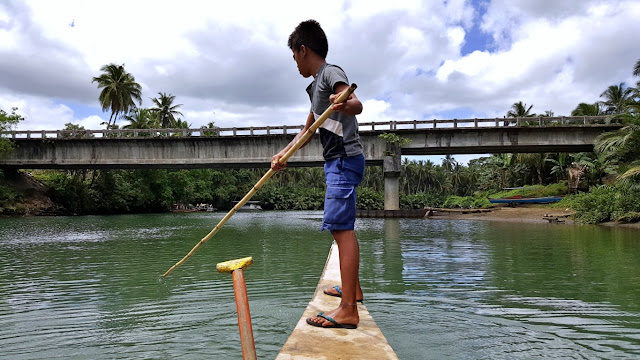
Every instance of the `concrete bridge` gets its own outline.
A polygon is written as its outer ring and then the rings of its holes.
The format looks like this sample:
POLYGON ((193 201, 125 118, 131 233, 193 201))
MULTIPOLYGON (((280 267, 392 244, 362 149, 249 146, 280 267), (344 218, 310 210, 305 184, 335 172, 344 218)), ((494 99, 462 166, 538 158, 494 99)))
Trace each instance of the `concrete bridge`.
MULTIPOLYGON (((269 167, 270 157, 284 147, 300 130, 302 126, 281 126, 277 127, 263 127, 179 129, 148 129, 56 131, 11 131, 0 134, 13 140, 16 146, 14 151, 0 160, 0 168, 47 169, 67 169, 88 168, 101 169, 196 168, 216 168, 269 167)), ((398 178, 400 174, 400 155, 478 154, 489 153, 572 152, 592 151, 595 138, 602 133, 620 128, 620 124, 605 124, 605 117, 541 117, 539 118, 426 120, 416 121, 396 121, 381 123, 360 123, 360 133, 368 165, 383 165, 385 174, 385 192, 390 196, 388 209, 398 209, 398 178), (388 145, 379 135, 390 131, 412 141, 399 148, 388 145)), ((320 166, 323 162, 319 141, 317 137, 290 159, 289 166, 320 166)))

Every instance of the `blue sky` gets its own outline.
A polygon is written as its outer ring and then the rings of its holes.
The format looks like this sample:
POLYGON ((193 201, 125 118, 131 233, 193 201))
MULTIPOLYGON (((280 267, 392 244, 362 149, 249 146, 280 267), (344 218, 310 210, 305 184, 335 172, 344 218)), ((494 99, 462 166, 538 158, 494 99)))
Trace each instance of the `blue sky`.
MULTIPOLYGON (((93 3, 81 0, 7 0, 0 3, 0 107, 7 110, 16 105, 27 120, 18 126, 22 129, 58 129, 70 122, 94 129, 110 117, 98 107, 98 90, 90 79, 100 74, 100 66, 110 63, 123 64, 143 87, 143 107, 148 107, 159 91, 175 95, 187 122, 196 128, 212 121, 222 127, 302 124, 310 107, 304 90, 311 79, 300 78, 286 43, 289 34, 299 22, 313 17, 321 23, 331 44, 327 61, 341 66, 358 86, 358 95, 364 104, 361 122, 424 119, 503 117, 515 101, 534 105, 532 112, 554 111, 556 115, 568 115, 579 102, 595 102, 609 85, 621 83, 636 84, 631 74, 633 64, 640 58, 636 39, 640 29, 640 1, 628 0, 507 0, 387 1, 341 0, 329 2, 320 7, 294 0, 265 2, 237 1, 224 3, 187 0, 178 3, 163 0, 152 3, 114 0, 97 12, 93 3)), ((456 156, 462 161, 470 156, 456 156)))

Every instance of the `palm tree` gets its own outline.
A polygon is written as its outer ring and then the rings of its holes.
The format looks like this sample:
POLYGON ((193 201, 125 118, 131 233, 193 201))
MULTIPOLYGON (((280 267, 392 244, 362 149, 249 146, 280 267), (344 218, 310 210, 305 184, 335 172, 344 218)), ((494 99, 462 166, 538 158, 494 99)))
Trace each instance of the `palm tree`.
POLYGON ((505 188, 508 183, 509 177, 509 173, 512 172, 516 161, 515 162, 516 157, 512 154, 504 153, 506 154, 494 154, 489 157, 486 161, 487 167, 490 172, 490 177, 497 175, 499 184, 499 189, 505 188))
POLYGON ((101 67, 102 75, 93 78, 92 82, 97 82, 97 88, 103 88, 99 96, 99 101, 104 112, 111 110, 111 115, 107 124, 107 129, 109 129, 113 120, 114 126, 119 113, 126 114, 135 108, 135 100, 140 104, 142 103, 141 94, 141 86, 135 82, 134 76, 124 70, 124 65, 118 65, 111 63, 101 67))
POLYGON ((153 129, 159 127, 159 123, 157 118, 153 112, 149 109, 143 108, 137 108, 132 114, 126 115, 123 118, 131 123, 123 127, 123 129, 153 129))
POLYGON ((519 163, 534 169, 537 175, 538 184, 543 186, 544 176, 544 167, 547 161, 548 153, 524 153, 522 154, 517 154, 516 156, 519 163))
POLYGON ((171 125, 177 129, 190 129, 191 125, 185 120, 178 118, 178 119, 173 121, 173 125, 171 125))
POLYGON ((532 109, 533 105, 532 105, 527 108, 525 103, 524 105, 522 101, 513 104, 511 108, 512 109, 507 112, 507 117, 515 118, 520 117, 532 117, 536 116, 535 114, 531 114, 530 111, 532 109))
POLYGON ((634 66, 633 73, 634 76, 640 76, 640 59, 638 59, 634 66))
POLYGON ((175 120, 175 115, 179 115, 184 116, 181 112, 176 109, 183 105, 181 104, 173 105, 173 101, 175 100, 175 95, 168 94, 159 92, 159 98, 151 98, 156 107, 150 109, 157 113, 160 123, 163 128, 168 128, 174 126, 175 120))
POLYGON ((572 161, 571 156, 566 153, 557 153, 557 159, 551 158, 547 158, 546 161, 552 164, 551 173, 552 174, 556 175, 558 181, 564 180, 567 178, 568 170, 567 170, 570 165, 572 161))
POLYGON ((605 159, 612 160, 614 164, 619 164, 618 168, 622 173, 618 179, 627 182, 633 179, 638 179, 638 174, 640 174, 640 165, 638 157, 640 153, 640 114, 623 114, 627 125, 619 130, 602 134, 596 140, 594 148, 600 153, 605 154, 605 159))
POLYGON ((596 116, 601 115, 600 103, 597 102, 593 104, 581 103, 571 112, 571 116, 596 116))
POLYGON ((600 96, 606 99, 600 103, 606 106, 605 113, 610 114, 618 114, 626 112, 629 106, 633 99, 633 88, 625 87, 625 83, 623 81, 618 85, 612 85, 607 88, 600 96))

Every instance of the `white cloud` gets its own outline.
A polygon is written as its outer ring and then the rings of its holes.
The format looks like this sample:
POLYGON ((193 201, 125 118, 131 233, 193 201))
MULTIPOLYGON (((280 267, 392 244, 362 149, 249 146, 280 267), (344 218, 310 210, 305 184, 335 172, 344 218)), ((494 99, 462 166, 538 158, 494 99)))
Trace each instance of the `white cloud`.
POLYGON ((143 87, 143 106, 149 106, 159 91, 174 94, 186 121, 197 127, 214 120, 218 126, 302 125, 309 107, 305 88, 310 81, 299 76, 286 43, 289 34, 300 20, 315 18, 323 25, 330 42, 328 61, 341 65, 358 88, 358 95, 366 107, 360 121, 421 119, 462 112, 479 117, 503 116, 515 100, 533 104, 536 112, 551 110, 560 115, 569 113, 580 101, 593 102, 608 85, 625 81, 634 85, 630 69, 639 56, 635 38, 640 31, 640 2, 634 1, 566 0, 487 0, 485 16, 479 20, 469 1, 335 1, 312 7, 301 1, 248 2, 157 1, 152 3, 113 0, 96 10, 96 3, 80 0, 52 1, 6 1, 0 3, 0 107, 7 109, 16 105, 27 118, 21 128, 62 128, 68 121, 92 126, 110 114, 100 112, 97 99, 99 92, 91 78, 98 75, 100 66, 112 62, 123 64, 143 87), (460 50, 475 22, 496 41, 489 48, 462 56, 460 50), (83 105, 82 112, 74 104, 83 105))

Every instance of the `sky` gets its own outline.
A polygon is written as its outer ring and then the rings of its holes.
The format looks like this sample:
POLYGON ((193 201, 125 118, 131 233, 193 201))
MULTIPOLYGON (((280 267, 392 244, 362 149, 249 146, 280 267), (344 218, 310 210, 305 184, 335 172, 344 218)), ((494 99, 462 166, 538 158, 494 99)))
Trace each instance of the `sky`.
POLYGON ((321 24, 329 40, 328 63, 340 65, 358 86, 357 94, 364 106, 359 122, 407 120, 502 117, 517 100, 533 106, 532 112, 568 115, 581 102, 594 103, 608 86, 622 82, 634 86, 639 79, 632 76, 633 65, 640 57, 637 36, 640 32, 640 0, 532 0, 360 1, 338 0, 322 2, 294 1, 172 1, 0 0, 0 108, 9 111, 14 106, 27 119, 17 126, 22 130, 60 130, 69 122, 91 129, 101 129, 111 113, 102 111, 98 101, 99 90, 92 80, 106 63, 123 64, 142 87, 143 107, 151 107, 151 100, 161 92, 175 95, 183 117, 194 128, 213 122, 219 127, 303 125, 310 107, 305 89, 312 79, 300 77, 287 44, 288 37, 299 22, 313 18, 321 24))

